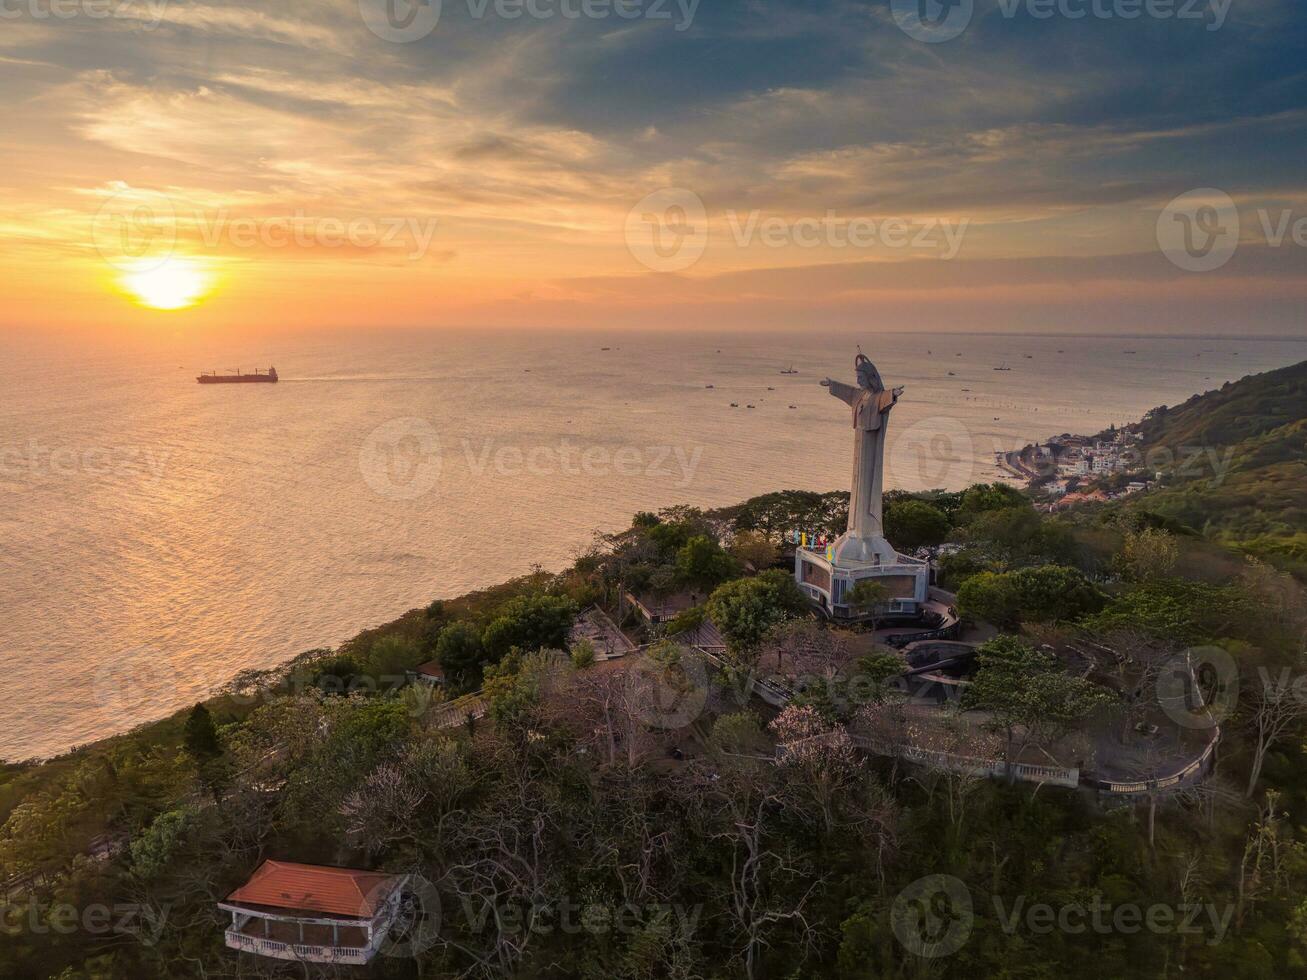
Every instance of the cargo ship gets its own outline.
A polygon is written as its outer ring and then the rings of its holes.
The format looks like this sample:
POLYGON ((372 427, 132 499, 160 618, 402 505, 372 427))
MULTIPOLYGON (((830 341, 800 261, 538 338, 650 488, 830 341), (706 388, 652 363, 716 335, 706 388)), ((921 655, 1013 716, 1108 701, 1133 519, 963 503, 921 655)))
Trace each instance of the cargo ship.
POLYGON ((275 367, 270 367, 267 372, 256 370, 252 373, 242 373, 239 369, 234 373, 221 375, 216 372, 203 373, 195 379, 201 384, 259 383, 276 383, 279 379, 275 367))

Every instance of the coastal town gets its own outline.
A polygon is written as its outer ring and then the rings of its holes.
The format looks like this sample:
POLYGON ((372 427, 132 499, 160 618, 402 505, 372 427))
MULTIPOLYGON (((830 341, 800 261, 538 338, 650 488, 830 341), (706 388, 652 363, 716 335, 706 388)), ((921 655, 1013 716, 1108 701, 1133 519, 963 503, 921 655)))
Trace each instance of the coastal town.
POLYGON ((1139 450, 1142 434, 1137 427, 1122 426, 1096 436, 1082 436, 1065 433, 1011 452, 996 452, 995 460, 1006 473, 1026 483, 1027 487, 1041 498, 1044 509, 1051 513, 1084 503, 1116 500, 1147 490, 1162 474, 1148 472, 1146 459, 1139 450))

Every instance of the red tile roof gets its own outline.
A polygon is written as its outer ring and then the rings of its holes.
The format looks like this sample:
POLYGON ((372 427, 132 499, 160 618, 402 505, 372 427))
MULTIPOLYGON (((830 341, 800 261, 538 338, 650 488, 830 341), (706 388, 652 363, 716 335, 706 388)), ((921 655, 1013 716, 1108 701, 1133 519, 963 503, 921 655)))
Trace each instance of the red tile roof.
POLYGON ((363 918, 372 918, 402 877, 376 872, 308 865, 268 860, 257 869, 246 884, 232 892, 227 898, 227 902, 363 918))
POLYGON ((419 674, 436 679, 444 680, 445 674, 438 660, 433 660, 419 666, 415 671, 419 674))

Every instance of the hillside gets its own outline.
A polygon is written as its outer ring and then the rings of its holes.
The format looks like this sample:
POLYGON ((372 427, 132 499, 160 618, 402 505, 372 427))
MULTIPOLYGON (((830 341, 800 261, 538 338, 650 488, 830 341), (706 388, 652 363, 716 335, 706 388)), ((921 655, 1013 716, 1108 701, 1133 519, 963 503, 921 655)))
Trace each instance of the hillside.
POLYGON ((1231 548, 1261 557, 1301 577, 1307 576, 1307 361, 1283 369, 1245 378, 1193 398, 1178 407, 1154 409, 1141 424, 1144 453, 1160 459, 1174 453, 1175 462, 1157 488, 1128 504, 1130 510, 1146 510, 1182 523, 1231 548))
POLYGON ((1307 418, 1307 360, 1279 370, 1250 376, 1193 397, 1179 406, 1162 406, 1149 413, 1140 425, 1146 447, 1165 447, 1175 450, 1190 446, 1230 446, 1267 433, 1296 420, 1307 418))

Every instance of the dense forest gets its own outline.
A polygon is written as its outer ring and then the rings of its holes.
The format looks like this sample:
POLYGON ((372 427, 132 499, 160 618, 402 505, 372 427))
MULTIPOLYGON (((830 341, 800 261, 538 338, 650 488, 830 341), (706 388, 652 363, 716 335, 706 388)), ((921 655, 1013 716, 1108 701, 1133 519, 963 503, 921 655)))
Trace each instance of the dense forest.
POLYGON ((1230 446, 1235 461, 1223 483, 1206 489, 1175 479, 1128 503, 1048 515, 1006 485, 887 497, 886 533, 899 549, 932 557, 980 651, 959 707, 986 720, 963 738, 972 754, 988 743, 1001 765, 1055 749, 1101 717, 1121 742, 1145 739, 1153 718, 1178 715, 1160 665, 1195 661, 1201 716, 1220 723, 1214 762, 1199 777, 1165 788, 1141 762, 1146 791, 1124 795, 949 771, 854 745, 861 726, 887 723, 897 738, 914 725, 892 680, 905 666, 870 630, 836 629, 812 617, 788 572, 787 533, 842 530, 848 496, 785 490, 712 512, 685 506, 636 515, 627 530, 598 538, 574 566, 412 611, 333 650, 310 651, 279 670, 245 673, 202 706, 45 762, 11 762, 0 770, 0 879, 6 880, 0 976, 68 979, 309 976, 690 978, 1071 977, 1307 977, 1307 782, 1302 775, 1307 744, 1307 606, 1301 584, 1304 403, 1302 364, 1151 414, 1143 424, 1148 444, 1230 446), (405 873, 424 887, 406 931, 367 968, 284 963, 226 949, 219 903, 266 858, 405 873), (602 609, 642 646, 625 659, 604 661, 572 628, 589 609, 602 609), (630 594, 695 597, 673 620, 650 625, 624 599, 630 594), (706 666, 680 638, 711 621, 726 644, 719 663, 706 666), (443 690, 415 682, 411 670, 435 660, 445 675, 443 690), (790 686, 785 706, 760 699, 756 683, 770 679, 790 686), (451 710, 477 701, 486 711, 450 725, 451 710))

